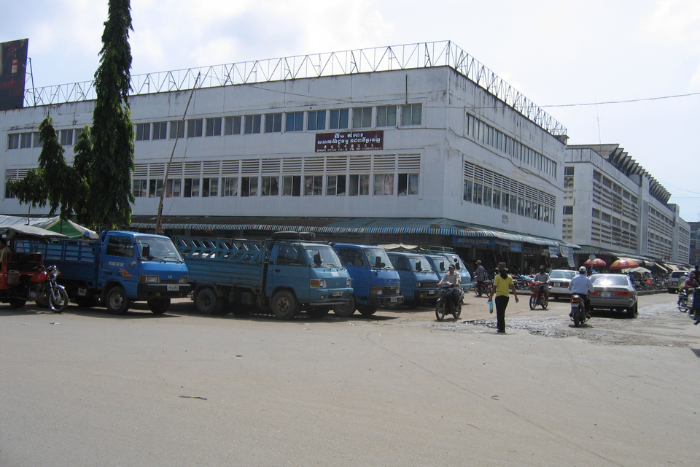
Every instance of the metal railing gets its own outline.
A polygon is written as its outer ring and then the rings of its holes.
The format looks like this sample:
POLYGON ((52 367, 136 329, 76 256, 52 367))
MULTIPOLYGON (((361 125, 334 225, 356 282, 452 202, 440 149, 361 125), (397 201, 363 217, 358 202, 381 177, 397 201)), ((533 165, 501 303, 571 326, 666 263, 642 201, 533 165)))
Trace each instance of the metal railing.
MULTIPOLYGON (((132 95, 139 95, 192 89, 199 74, 198 88, 203 88, 286 80, 385 71, 447 66, 451 67, 556 137, 568 134, 565 127, 481 63, 450 41, 438 41, 295 56, 273 59, 259 60, 131 76, 132 95)), ((25 106, 46 105, 95 99, 94 81, 26 89, 24 100, 25 106)))

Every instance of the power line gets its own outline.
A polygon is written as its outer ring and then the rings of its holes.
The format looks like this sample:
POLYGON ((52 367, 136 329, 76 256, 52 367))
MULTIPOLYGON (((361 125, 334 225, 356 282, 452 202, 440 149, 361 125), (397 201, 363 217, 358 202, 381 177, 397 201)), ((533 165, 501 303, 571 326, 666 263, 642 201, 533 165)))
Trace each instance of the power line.
POLYGON ((585 106, 615 104, 638 102, 658 100, 675 98, 688 97, 693 96, 700 95, 700 91, 696 93, 692 93, 677 95, 672 95, 656 97, 634 99, 626 100, 614 101, 598 102, 588 103, 566 104, 561 104, 545 105, 539 106, 544 108, 547 107, 564 107, 585 106))

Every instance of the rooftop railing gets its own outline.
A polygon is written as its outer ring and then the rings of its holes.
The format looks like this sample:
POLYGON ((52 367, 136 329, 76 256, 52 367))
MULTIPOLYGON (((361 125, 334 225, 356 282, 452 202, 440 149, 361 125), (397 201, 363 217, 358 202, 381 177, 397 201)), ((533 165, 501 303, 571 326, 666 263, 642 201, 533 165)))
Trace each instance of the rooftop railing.
MULTIPOLYGON (((196 86, 202 88, 306 78, 313 78, 361 73, 445 66, 451 67, 550 133, 555 136, 566 136, 567 129, 547 113, 477 60, 450 41, 440 41, 295 56, 152 73, 132 76, 132 95, 188 90, 196 86)), ((26 89, 24 101, 25 106, 48 105, 96 99, 94 81, 26 89)))

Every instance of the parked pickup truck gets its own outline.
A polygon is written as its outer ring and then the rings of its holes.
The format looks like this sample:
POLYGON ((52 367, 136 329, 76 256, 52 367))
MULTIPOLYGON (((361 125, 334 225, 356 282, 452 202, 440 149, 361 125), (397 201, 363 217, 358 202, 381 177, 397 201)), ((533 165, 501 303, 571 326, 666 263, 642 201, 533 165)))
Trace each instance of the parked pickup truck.
POLYGON ((193 287, 193 299, 199 312, 208 314, 222 310, 227 302, 245 305, 254 305, 265 311, 270 310, 279 319, 291 319, 302 310, 314 318, 324 317, 334 306, 347 304, 353 297, 352 280, 334 250, 328 244, 309 241, 314 235, 310 233, 286 232, 275 232, 271 240, 262 241, 221 239, 198 237, 179 237, 176 243, 190 271, 190 280, 193 287))
POLYGON ((370 316, 375 313, 380 306, 387 305, 397 305, 403 303, 403 297, 400 293, 400 278, 398 273, 394 268, 385 251, 382 247, 377 246, 346 244, 336 243, 332 245, 344 266, 348 271, 351 277, 354 291, 354 303, 350 302, 346 305, 339 305, 334 308, 335 315, 350 317, 357 308, 363 316, 370 316))
POLYGON ((61 272, 58 282, 64 286, 70 298, 80 306, 94 306, 100 299, 112 314, 123 314, 127 312, 131 301, 147 301, 151 312, 158 314, 164 313, 169 308, 171 298, 184 297, 190 292, 188 269, 172 241, 167 237, 158 235, 123 231, 103 231, 98 240, 80 239, 64 239, 47 242, 34 241, 16 242, 16 248, 26 253, 41 253, 44 261, 56 265, 61 272))

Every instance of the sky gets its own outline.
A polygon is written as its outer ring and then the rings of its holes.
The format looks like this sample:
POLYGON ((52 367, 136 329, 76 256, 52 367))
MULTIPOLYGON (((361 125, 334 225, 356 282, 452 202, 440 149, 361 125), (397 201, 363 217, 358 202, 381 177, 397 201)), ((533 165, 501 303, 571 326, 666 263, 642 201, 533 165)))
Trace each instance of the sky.
MULTIPOLYGON (((132 75, 263 59, 356 49, 451 40, 568 128, 569 144, 618 144, 672 195, 669 202, 680 205, 681 218, 689 222, 700 221, 700 59, 700 0, 342 0, 132 0, 132 75)), ((99 64, 101 37, 107 16, 108 0, 0 0, 0 42, 27 38, 35 87, 91 81, 99 64)))

